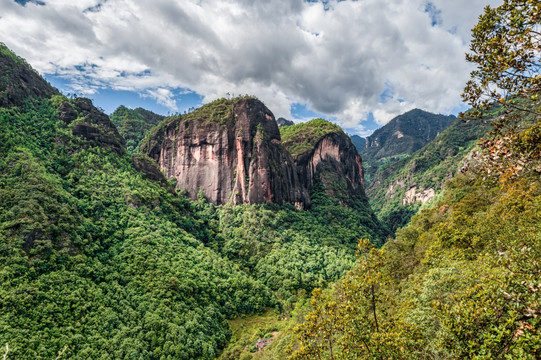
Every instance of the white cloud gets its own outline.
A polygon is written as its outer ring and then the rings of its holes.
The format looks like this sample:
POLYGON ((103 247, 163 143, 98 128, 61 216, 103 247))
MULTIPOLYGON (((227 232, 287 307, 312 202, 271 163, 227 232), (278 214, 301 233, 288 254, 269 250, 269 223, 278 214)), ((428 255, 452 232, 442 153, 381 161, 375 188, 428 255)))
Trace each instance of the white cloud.
POLYGON ((10 0, 0 0, 3 15, 0 19, 0 39, 42 73, 58 73, 73 79, 73 88, 94 91, 102 87, 137 91, 153 97, 171 109, 176 109, 170 88, 188 88, 202 95, 205 102, 229 93, 257 95, 278 116, 291 118, 290 107, 292 103, 303 103, 313 110, 336 118, 344 127, 363 130, 362 121, 371 111, 378 123, 383 124, 394 116, 415 107, 435 112, 448 113, 460 105, 460 94, 471 69, 463 57, 468 48, 469 32, 486 4, 497 5, 496 0, 399 0, 327 1, 326 5, 298 0, 287 1, 221 0, 108 0, 48 0, 43 7, 29 2, 23 7, 10 0), (381 95, 385 90, 393 95, 382 101, 381 95), (432 16, 437 15, 437 26, 432 26, 432 16))
POLYGON ((164 88, 158 88, 156 89, 148 89, 141 95, 144 97, 148 97, 153 98, 160 104, 164 106, 173 111, 179 111, 175 100, 174 99, 174 95, 171 90, 164 88))

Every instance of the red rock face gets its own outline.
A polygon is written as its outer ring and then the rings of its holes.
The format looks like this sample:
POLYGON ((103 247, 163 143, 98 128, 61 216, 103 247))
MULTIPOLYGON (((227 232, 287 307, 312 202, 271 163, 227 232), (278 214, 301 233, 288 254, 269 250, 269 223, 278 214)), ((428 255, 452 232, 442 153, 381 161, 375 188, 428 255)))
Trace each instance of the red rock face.
POLYGON ((336 190, 341 187, 342 194, 352 199, 357 198, 365 198, 363 169, 361 158, 348 136, 343 133, 332 133, 322 137, 316 144, 313 150, 304 153, 296 158, 296 163, 299 173, 299 177, 302 181, 304 187, 311 191, 316 181, 321 181, 329 196, 336 197, 336 190))
POLYGON ((281 204, 291 203, 301 210, 310 207, 310 192, 317 181, 321 181, 330 196, 336 196, 339 191, 342 198, 364 198, 363 171, 361 159, 346 133, 331 133, 318 140, 313 149, 293 159, 281 143, 280 133, 273 115, 260 101, 253 99, 242 99, 234 103, 230 118, 220 122, 203 119, 180 119, 170 122, 145 145, 141 149, 155 160, 167 178, 175 178, 179 189, 185 189, 190 197, 196 198, 200 190, 213 203, 220 204, 230 203, 235 204, 272 202, 281 204))
POLYGON ((304 207, 308 206, 309 198, 306 189, 301 186, 293 160, 281 145, 279 130, 272 114, 260 101, 252 99, 243 99, 234 104, 232 117, 224 124, 203 119, 185 121, 181 120, 170 124, 163 130, 162 139, 155 141, 155 145, 146 150, 157 162, 167 178, 175 178, 179 189, 185 189, 192 198, 196 198, 199 191, 203 192, 210 201, 216 204, 264 203, 269 201, 277 203, 300 203, 304 207))

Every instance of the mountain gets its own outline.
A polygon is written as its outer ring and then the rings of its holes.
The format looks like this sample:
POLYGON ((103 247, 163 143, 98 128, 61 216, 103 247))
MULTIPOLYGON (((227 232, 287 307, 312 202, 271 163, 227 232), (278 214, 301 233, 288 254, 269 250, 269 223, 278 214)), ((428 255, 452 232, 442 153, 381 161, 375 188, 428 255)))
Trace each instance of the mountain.
POLYGON ((377 160, 388 157, 405 154, 411 154, 425 145, 433 139, 447 127, 448 127, 455 118, 453 115, 447 116, 433 114, 419 109, 414 109, 394 118, 385 125, 366 138, 366 147, 363 151, 363 155, 367 158, 377 160))
POLYGON ((126 141, 127 149, 129 153, 134 153, 138 147, 140 142, 152 128, 164 120, 164 116, 156 114, 151 111, 139 107, 134 109, 130 109, 124 106, 120 106, 111 114, 110 118, 120 133, 126 141))
MULTIPOLYGON (((84 98, 67 98, 48 86, 25 62, 7 49, 2 49, 0 63, 12 65, 24 77, 35 76, 32 81, 14 78, 12 67, 3 67, 0 77, 12 76, 0 90, 7 100, 0 108, 0 279, 0 343, 9 345, 6 358, 27 359, 64 357, 68 358, 215 359, 232 339, 230 320, 243 321, 244 317, 277 311, 274 317, 290 318, 295 304, 317 287, 323 287, 341 277, 354 263, 357 240, 364 237, 381 246, 385 233, 368 205, 351 209, 316 185, 311 189, 309 210, 299 210, 289 203, 237 204, 216 205, 206 200, 202 193, 194 201, 183 192, 172 190, 174 181, 166 179, 153 159, 142 153, 129 154, 123 138, 109 117, 84 98)), ((280 135, 271 113, 254 99, 238 99, 226 106, 206 107, 180 121, 174 117, 166 120, 145 142, 147 149, 153 149, 161 131, 170 138, 179 130, 205 128, 218 131, 207 138, 183 133, 183 139, 199 139, 212 156, 210 142, 214 135, 232 136, 233 151, 251 151, 250 156, 237 157, 255 165, 245 173, 261 180, 284 169, 290 169, 293 180, 298 171, 292 157, 278 141, 280 135), (235 132, 222 128, 238 122, 235 132), (211 109, 209 117, 198 116, 211 109)))
POLYGON ((4 44, 0 43, 0 72, 2 76, 0 79, 0 106, 4 107, 9 106, 22 106, 25 100, 31 97, 38 97, 49 98, 60 93, 49 84, 34 70, 27 64, 25 60, 17 56, 8 49, 4 44))
POLYGON ((381 165, 398 160, 406 155, 410 155, 427 144, 452 123, 455 118, 454 116, 448 116, 432 114, 418 109, 414 109, 394 118, 381 128, 377 130, 370 136, 366 138, 366 146, 361 152, 365 167, 366 180, 369 185, 372 182, 373 176, 381 165))
POLYGON ((393 231, 407 223, 412 215, 416 213, 420 206, 436 197, 441 191, 446 180, 454 177, 463 168, 467 167, 472 158, 471 154, 479 138, 487 133, 492 129, 490 117, 482 121, 477 121, 456 119, 444 130, 425 146, 413 154, 404 156, 400 160, 383 164, 377 169, 367 190, 373 209, 383 221, 393 231))
POLYGON ((322 119, 315 119, 308 122, 280 128, 283 145, 293 157, 299 173, 299 177, 305 188, 310 192, 318 185, 322 186, 328 196, 340 199, 343 203, 351 205, 358 200, 362 201, 366 199, 364 192, 363 175, 363 169, 361 159, 350 139, 339 126, 322 119))
POLYGON ((280 204, 291 203, 301 208, 308 207, 310 202, 306 189, 302 187, 292 158, 281 146, 280 133, 273 115, 260 101, 249 97, 232 99, 220 99, 204 106, 184 116, 173 117, 156 129, 142 144, 141 151, 147 154, 157 162, 167 178, 176 178, 178 189, 184 189, 191 198, 196 199, 200 190, 214 204, 232 204, 276 202, 280 204))
POLYGON ((290 120, 288 120, 284 118, 281 117, 276 120, 278 126, 280 127, 285 126, 289 126, 294 125, 294 122, 290 120))
POLYGON ((355 146, 358 152, 360 153, 365 149, 366 145, 366 138, 361 137, 357 135, 353 135, 351 136, 350 137, 352 142, 355 146))
POLYGON ((348 136, 336 125, 321 119, 313 120, 307 123, 278 128, 272 113, 257 99, 245 97, 233 99, 220 99, 204 106, 187 115, 170 118, 154 130, 142 144, 141 151, 147 154, 157 162, 167 178, 176 178, 177 188, 185 190, 192 199, 196 199, 200 191, 214 204, 250 204, 272 202, 281 204, 290 203, 300 208, 310 208, 310 195, 317 184, 321 183, 329 196, 343 199, 344 203, 356 198, 365 199, 363 184, 363 170, 360 157, 348 136))

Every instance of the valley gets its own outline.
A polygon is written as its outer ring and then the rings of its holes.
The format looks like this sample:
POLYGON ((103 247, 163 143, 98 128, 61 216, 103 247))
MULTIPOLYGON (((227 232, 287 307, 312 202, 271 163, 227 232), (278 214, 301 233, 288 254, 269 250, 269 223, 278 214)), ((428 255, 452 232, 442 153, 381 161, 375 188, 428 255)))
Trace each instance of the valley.
MULTIPOLYGON (((151 359, 261 360, 280 359, 538 359, 541 348, 541 109, 539 80, 539 42, 533 50, 514 59, 515 69, 529 68, 529 73, 496 85, 508 92, 483 94, 486 85, 504 76, 487 73, 495 68, 488 65, 473 74, 463 95, 472 107, 457 117, 413 109, 395 117, 366 138, 349 134, 334 122, 318 117, 301 122, 276 117, 263 101, 251 95, 219 97, 187 112, 165 116, 140 107, 119 106, 109 116, 87 97, 63 94, 9 48, 0 42, 0 344, 6 344, 3 359, 151 359)), ((539 4, 525 1, 518 14, 515 7, 488 8, 474 31, 469 61, 482 63, 487 51, 483 37, 504 15, 515 14, 510 23, 519 26, 505 36, 519 35, 528 19, 518 16, 527 10, 536 30, 539 24, 539 4)))

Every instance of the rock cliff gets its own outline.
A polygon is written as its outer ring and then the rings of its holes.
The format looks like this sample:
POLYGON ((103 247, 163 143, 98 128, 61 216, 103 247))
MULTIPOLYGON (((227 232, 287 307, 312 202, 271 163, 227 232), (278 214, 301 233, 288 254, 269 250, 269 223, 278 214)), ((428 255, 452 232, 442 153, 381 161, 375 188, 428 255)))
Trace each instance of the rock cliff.
POLYGON ((351 206, 356 200, 366 200, 364 189, 363 170, 361 158, 351 140, 339 126, 321 119, 316 119, 309 122, 282 128, 282 136, 284 147, 293 155, 299 176, 304 187, 312 194, 315 186, 320 184, 328 195, 339 200, 351 206))
POLYGON ((146 153, 157 162, 167 178, 176 178, 178 188, 186 190, 190 197, 195 198, 201 190, 210 201, 216 204, 231 203, 235 204, 272 202, 279 203, 293 203, 300 207, 307 207, 310 202, 308 193, 299 180, 294 161, 281 144, 280 133, 273 115, 260 101, 247 97, 230 100, 222 99, 206 105, 185 116, 171 118, 150 134, 141 144, 141 152, 146 153))
POLYGON ((206 105, 189 114, 168 119, 141 142, 141 151, 155 160, 167 178, 176 178, 178 189, 185 189, 190 197, 195 198, 201 190, 210 202, 217 204, 231 203, 235 204, 272 202, 282 204, 291 202, 299 208, 309 208, 311 203, 310 194, 321 184, 328 196, 339 199, 344 204, 351 205, 358 200, 366 201, 363 182, 363 169, 361 159, 350 139, 340 127, 319 118, 303 124, 278 127, 273 115, 261 102, 253 98, 245 97, 231 100, 221 99, 206 105))

